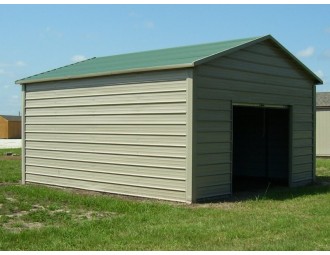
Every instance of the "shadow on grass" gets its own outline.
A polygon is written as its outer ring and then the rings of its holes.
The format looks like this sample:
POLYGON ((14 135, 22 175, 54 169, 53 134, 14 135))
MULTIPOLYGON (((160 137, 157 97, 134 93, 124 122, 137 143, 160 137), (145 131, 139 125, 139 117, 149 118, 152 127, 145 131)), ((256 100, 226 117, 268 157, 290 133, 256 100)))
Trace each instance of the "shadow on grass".
POLYGON ((251 200, 255 201, 256 200, 288 200, 293 199, 298 197, 316 195, 330 193, 330 176, 318 176, 315 183, 299 187, 292 187, 294 188, 279 186, 275 186, 270 185, 266 188, 260 189, 256 189, 252 191, 244 191, 234 192, 233 195, 225 197, 218 197, 202 200, 198 203, 223 202, 238 202, 251 200))
POLYGON ((317 182, 328 182, 330 185, 330 176, 318 176, 317 178, 317 182))
POLYGON ((308 185, 300 187, 291 188, 287 187, 275 187, 271 189, 267 192, 263 194, 262 193, 260 197, 261 199, 270 200, 285 200, 292 199, 303 196, 307 196, 323 194, 330 193, 330 182, 325 182, 318 179, 317 179, 315 183, 308 185))

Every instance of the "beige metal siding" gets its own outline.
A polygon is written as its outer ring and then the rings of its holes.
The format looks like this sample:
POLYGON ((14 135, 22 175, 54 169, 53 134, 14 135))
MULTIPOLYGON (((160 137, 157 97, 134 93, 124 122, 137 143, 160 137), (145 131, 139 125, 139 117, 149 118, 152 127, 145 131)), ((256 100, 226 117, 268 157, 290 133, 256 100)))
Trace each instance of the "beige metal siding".
POLYGON ((302 182, 311 181, 313 177, 313 99, 313 82, 307 79, 303 73, 277 48, 269 42, 263 42, 194 68, 194 83, 197 96, 195 103, 197 119, 197 150, 196 154, 197 160, 196 166, 197 178, 197 198, 223 195, 231 193, 231 153, 232 103, 253 103, 279 105, 292 106, 292 128, 293 135, 292 148, 291 185, 297 185, 302 182))
POLYGON ((323 110, 317 110, 316 113, 316 155, 319 156, 330 156, 330 109, 325 109, 323 110))
POLYGON ((187 177, 186 164, 187 103, 186 102, 188 70, 179 70, 125 75, 67 81, 58 81, 27 85, 26 90, 25 138, 26 142, 26 181, 130 195, 157 198, 180 201, 186 201, 186 181, 187 177))

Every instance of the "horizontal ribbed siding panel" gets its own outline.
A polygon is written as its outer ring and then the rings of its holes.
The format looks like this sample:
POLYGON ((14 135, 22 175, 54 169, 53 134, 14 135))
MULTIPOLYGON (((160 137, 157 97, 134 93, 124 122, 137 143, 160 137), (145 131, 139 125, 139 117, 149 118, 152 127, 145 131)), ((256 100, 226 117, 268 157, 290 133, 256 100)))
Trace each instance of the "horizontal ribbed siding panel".
MULTIPOLYGON (((90 87, 76 87, 72 88, 72 86, 60 89, 56 87, 53 93, 49 94, 48 91, 39 91, 29 92, 26 98, 27 100, 32 99, 44 99, 72 97, 87 97, 105 95, 131 94, 136 94, 156 92, 163 92, 165 87, 167 92, 170 91, 186 91, 186 86, 185 82, 179 81, 175 83, 171 82, 162 82, 139 84, 126 84, 120 85, 112 84, 109 82, 103 82, 101 90, 90 90, 90 87)), ((91 84, 92 87, 95 87, 95 84, 91 84)))
POLYGON ((179 158, 167 157, 169 158, 162 157, 158 157, 135 155, 126 155, 108 154, 86 153, 81 152, 55 151, 38 150, 30 149, 26 149, 26 157, 44 158, 51 159, 58 159, 78 161, 89 162, 97 162, 113 164, 136 165, 157 167, 170 168, 185 169, 185 159, 179 158))
POLYGON ((187 70, 182 71, 165 72, 170 79, 166 81, 164 73, 160 73, 158 78, 153 73, 147 74, 107 77, 42 83, 29 85, 26 100, 26 181, 131 195, 184 201, 186 185, 186 108, 186 93, 187 85, 186 80, 187 70))
POLYGON ((312 147, 313 145, 313 139, 311 138, 303 139, 305 138, 301 139, 301 138, 299 139, 294 139, 293 141, 293 145, 294 149, 295 147, 299 148, 304 147, 312 147))
POLYGON ((212 186, 201 187, 197 189, 198 197, 198 199, 213 197, 229 195, 231 193, 230 190, 229 188, 228 190, 228 186, 230 186, 230 183, 225 184, 212 186))
POLYGON ((197 148, 198 146, 197 150, 199 157, 200 155, 209 154, 216 154, 225 152, 227 153, 231 152, 231 147, 230 143, 198 143, 197 148))
POLYGON ((92 171, 113 174, 122 175, 143 176, 156 178, 171 179, 175 179, 184 180, 186 176, 185 170, 179 169, 162 168, 142 166, 132 165, 119 165, 106 163, 94 162, 85 162, 69 160, 52 159, 36 158, 26 158, 26 162, 27 166, 51 167, 53 168, 68 169, 86 171, 92 171))
POLYGON ((247 65, 243 62, 239 60, 237 60, 233 57, 227 56, 229 57, 223 57, 221 63, 220 61, 214 64, 216 66, 222 68, 230 68, 240 70, 246 72, 270 75, 273 76, 277 76, 284 77, 297 79, 301 79, 301 74, 292 71, 292 69, 288 69, 284 67, 279 67, 270 65, 266 65, 258 63, 250 63, 247 65))
POLYGON ((298 122, 296 121, 292 123, 292 128, 294 132, 299 131, 308 131, 313 130, 313 123, 311 122, 298 122))
POLYGON ((26 118, 26 124, 92 124, 122 124, 179 124, 177 125, 185 124, 185 114, 140 114, 142 115, 137 114, 133 115, 91 115, 83 117, 84 116, 46 116, 38 117, 34 116, 30 116, 26 118))
POLYGON ((313 167, 312 163, 306 163, 302 164, 296 163, 294 164, 295 172, 295 173, 299 174, 300 173, 307 172, 311 172, 311 171, 313 167))
POLYGON ((183 189, 185 182, 184 180, 166 179, 146 177, 125 175, 120 174, 120 175, 98 172, 92 171, 94 172, 87 171, 56 168, 44 167, 33 166, 29 166, 27 173, 28 174, 57 177, 64 178, 73 179, 77 179, 96 182, 106 182, 114 184, 129 186, 140 187, 144 187, 160 189, 171 190, 184 191, 183 189))
MULTIPOLYGON (((92 143, 115 144, 143 145, 152 145, 180 147, 184 147, 186 142, 186 136, 175 136, 143 135, 130 135, 94 134, 68 134, 46 133, 26 133, 26 141, 38 141, 61 142, 84 143, 92 143)), ((79 130, 76 131, 79 132, 79 130)))
POLYGON ((218 186, 219 185, 226 185, 230 183, 231 181, 230 175, 227 173, 223 173, 225 174, 217 175, 205 176, 201 176, 199 177, 198 188, 218 186))
POLYGON ((304 139, 304 138, 308 139, 312 139, 313 137, 313 133, 310 131, 297 131, 293 133, 293 139, 304 139))
POLYGON ((198 110, 197 116, 197 120, 200 121, 225 121, 229 119, 230 119, 230 111, 226 110, 227 111, 223 111, 215 110, 217 111, 207 110, 198 110))
POLYGON ((79 128, 79 133, 82 134, 124 134, 155 135, 174 135, 181 136, 186 134, 186 125, 183 124, 179 125, 152 125, 154 124, 146 125, 136 125, 120 124, 116 125, 96 124, 77 124, 79 125, 71 124, 65 124, 61 125, 53 124, 55 125, 39 124, 26 124, 26 132, 33 133, 62 133, 66 134, 75 133, 78 126, 79 128))
POLYGON ((80 79, 77 83, 71 80, 56 81, 52 81, 44 83, 29 84, 26 89, 26 92, 33 93, 40 93, 43 91, 47 91, 51 90, 54 92, 64 89, 89 88, 106 87, 112 85, 127 85, 128 87, 132 84, 141 84, 145 85, 155 83, 159 84, 165 81, 167 84, 170 80, 172 84, 180 83, 187 78, 187 73, 190 69, 177 69, 179 70, 163 71, 159 71, 143 73, 136 73, 120 75, 114 75, 110 77, 100 77, 80 79))
POLYGON ((209 165, 215 165, 223 163, 230 163, 230 157, 231 153, 230 152, 228 153, 218 153, 210 154, 212 153, 198 155, 197 158, 197 164, 198 166, 209 165))
POLYGON ((295 164, 307 164, 311 162, 312 160, 312 154, 307 155, 309 154, 306 155, 296 156, 293 157, 293 162, 294 160, 295 164))
POLYGON ((223 101, 217 100, 215 101, 207 99, 199 99, 196 101, 197 105, 197 109, 200 110, 206 110, 211 111, 215 110, 224 111, 230 111, 231 109, 231 103, 227 101, 223 101))
MULTIPOLYGON (((289 87, 277 84, 267 84, 261 83, 261 84, 253 82, 245 81, 238 81, 231 79, 232 80, 222 79, 221 88, 225 90, 230 90, 242 92, 242 91, 247 92, 259 92, 265 88, 266 85, 267 87, 267 91, 263 92, 267 94, 280 95, 286 95, 291 93, 295 93, 297 89, 297 87, 292 86, 289 87)), ((214 88, 216 89, 220 86, 216 84, 212 84, 212 81, 218 77, 213 78, 203 74, 201 77, 205 83, 207 82, 209 83, 205 84, 205 88, 214 88)), ((309 88, 302 88, 301 91, 301 95, 308 97, 310 87, 309 85, 309 88)), ((293 98, 295 97, 295 94, 292 94, 293 98)), ((217 69, 217 67, 213 67, 211 68, 217 69)))
POLYGON ((292 182, 298 182, 308 180, 312 180, 313 178, 311 168, 309 171, 298 173, 293 173, 292 177, 294 181, 292 182))
POLYGON ((231 121, 229 120, 225 121, 217 121, 219 122, 213 121, 200 121, 198 122, 197 129, 198 133, 212 132, 216 132, 229 131, 230 133, 231 121))
POLYGON ((313 141, 312 137, 313 125, 313 82, 307 79, 304 73, 280 50, 272 44, 265 42, 244 49, 196 67, 194 74, 194 80, 196 95, 195 106, 197 118, 197 138, 198 144, 205 139, 205 146, 196 149, 197 159, 197 196, 199 198, 229 194, 231 190, 231 143, 232 139, 231 134, 232 130, 231 104, 240 103, 292 106, 293 114, 292 128, 294 132, 293 136, 292 181, 296 182, 304 178, 312 178, 312 167, 307 170, 305 166, 308 162, 312 163, 312 147, 313 141), (208 176, 207 181, 202 181, 201 176, 208 176), (212 182, 211 187, 206 186, 208 181, 212 182), (209 165, 198 166, 209 161, 209 165), (310 174, 303 175, 302 169, 310 174), (221 150, 217 145, 222 144, 221 150), (216 141, 213 146, 212 140, 216 141))
POLYGON ((199 177, 208 176, 212 176, 217 175, 214 173, 230 174, 231 170, 231 168, 230 164, 227 163, 229 162, 224 162, 226 163, 216 164, 210 165, 198 166, 198 171, 197 176, 199 177))
MULTIPOLYGON (((294 102, 300 105, 306 106, 312 104, 312 99, 308 98, 306 99, 302 97, 297 97, 295 98, 289 94, 284 95, 280 96, 277 96, 271 93, 258 93, 239 91, 223 90, 219 91, 218 89, 210 88, 197 88, 198 98, 203 99, 208 98, 215 100, 230 100, 234 97, 237 102, 254 103, 258 102, 262 103, 288 105, 294 102)), ((203 78, 198 79, 200 83, 204 83, 203 78)))
POLYGON ((217 143, 226 142, 230 142, 230 132, 224 132, 226 131, 220 132, 214 132, 208 131, 210 132, 199 132, 197 136, 197 143, 217 143))
POLYGON ((173 147, 159 146, 137 145, 106 144, 86 143, 79 143, 57 142, 35 141, 29 141, 27 149, 52 150, 65 151, 70 151, 92 153, 111 154, 134 155, 168 157, 181 158, 185 158, 186 154, 186 150, 185 147, 177 147, 173 151, 173 147))
POLYGON ((222 79, 225 85, 230 83, 228 81, 233 81, 242 82, 246 81, 246 85, 242 86, 242 90, 244 90, 244 87, 252 83, 267 85, 277 85, 281 88, 284 84, 290 82, 296 85, 300 83, 306 83, 306 81, 302 79, 296 79, 290 78, 289 82, 288 78, 277 76, 271 76, 264 74, 250 73, 238 70, 227 68, 219 68, 212 65, 199 66, 197 74, 201 76, 201 77, 205 77, 209 79, 214 78, 218 79, 222 79))
POLYGON ((313 152, 312 147, 308 146, 307 147, 295 148, 293 152, 293 156, 311 155, 313 154, 313 152))
POLYGON ((181 102, 185 102, 185 96, 186 94, 183 90, 178 92, 164 92, 141 94, 110 95, 105 95, 86 97, 55 98, 49 99, 40 99, 26 100, 26 108, 41 107, 57 107, 61 106, 64 107, 79 106, 102 105, 110 105, 141 104, 162 103, 181 102))
POLYGON ((83 106, 65 107, 67 108, 59 107, 52 107, 36 108, 26 109, 26 116, 58 116, 68 115, 72 116, 83 115, 102 115, 111 114, 115 115, 128 114, 151 114, 174 113, 186 113, 186 106, 185 101, 181 103, 152 104, 146 104, 136 105, 134 108, 130 105, 114 105, 92 106, 83 106))
POLYGON ((71 179, 49 176, 43 176, 39 175, 27 174, 27 181, 30 182, 45 184, 58 186, 75 188, 84 189, 103 192, 115 193, 125 195, 129 195, 141 197, 145 197, 162 199, 169 200, 180 201, 185 202, 185 192, 181 191, 167 190, 158 189, 142 187, 130 186, 100 182, 82 180, 75 178, 71 179))

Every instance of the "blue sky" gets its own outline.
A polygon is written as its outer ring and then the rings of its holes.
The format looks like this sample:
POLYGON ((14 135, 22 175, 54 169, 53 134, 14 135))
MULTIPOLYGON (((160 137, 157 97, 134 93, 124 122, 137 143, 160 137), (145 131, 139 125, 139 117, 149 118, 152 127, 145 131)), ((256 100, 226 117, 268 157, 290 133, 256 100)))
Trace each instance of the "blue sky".
POLYGON ((325 81, 325 85, 318 86, 317 91, 330 91, 330 5, 240 5, 0 5, 0 114, 18 114, 21 107, 20 85, 15 85, 15 80, 88 58, 153 49, 227 40, 271 34, 290 51, 325 81))

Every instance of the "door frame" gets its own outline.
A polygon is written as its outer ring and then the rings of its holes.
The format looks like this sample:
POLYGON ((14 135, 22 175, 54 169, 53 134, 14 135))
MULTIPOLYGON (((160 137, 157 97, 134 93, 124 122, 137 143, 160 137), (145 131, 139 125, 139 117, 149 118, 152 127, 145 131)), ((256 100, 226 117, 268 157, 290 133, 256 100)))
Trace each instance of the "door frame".
POLYGON ((248 107, 267 108, 272 109, 270 108, 277 109, 287 109, 288 111, 288 133, 289 131, 288 138, 288 187, 292 187, 292 161, 293 149, 292 145, 293 135, 293 106, 291 105, 281 105, 273 104, 255 103, 235 102, 231 99, 231 125, 230 150, 231 154, 230 159, 230 190, 231 196, 233 193, 233 136, 234 138, 233 129, 233 109, 235 106, 248 107))

